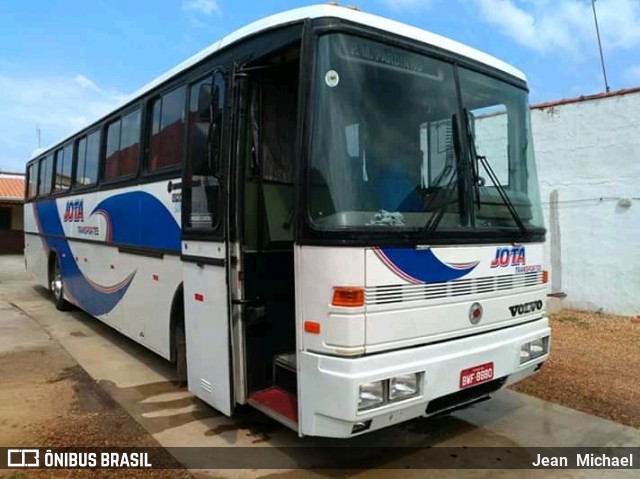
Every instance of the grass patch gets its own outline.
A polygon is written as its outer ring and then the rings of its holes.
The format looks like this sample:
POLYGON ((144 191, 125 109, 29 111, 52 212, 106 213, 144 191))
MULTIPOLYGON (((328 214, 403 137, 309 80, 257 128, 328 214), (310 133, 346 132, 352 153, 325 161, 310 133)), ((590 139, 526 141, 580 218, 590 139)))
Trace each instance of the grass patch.
POLYGON ((579 317, 575 316, 562 316, 557 319, 560 322, 566 322, 571 323, 575 325, 580 328, 587 329, 590 327, 589 323, 585 320, 579 317))

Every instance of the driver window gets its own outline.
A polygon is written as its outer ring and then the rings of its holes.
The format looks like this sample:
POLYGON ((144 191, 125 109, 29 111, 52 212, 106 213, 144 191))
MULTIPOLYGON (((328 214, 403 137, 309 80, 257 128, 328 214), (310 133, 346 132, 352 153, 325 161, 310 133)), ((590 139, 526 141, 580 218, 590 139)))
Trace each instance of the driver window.
POLYGON ((187 193, 185 226, 197 229, 215 229, 219 221, 219 204, 222 170, 221 164, 222 154, 222 127, 225 98, 225 81, 222 72, 216 72, 213 77, 206 78, 192 85, 190 89, 189 122, 189 145, 187 179, 187 193))

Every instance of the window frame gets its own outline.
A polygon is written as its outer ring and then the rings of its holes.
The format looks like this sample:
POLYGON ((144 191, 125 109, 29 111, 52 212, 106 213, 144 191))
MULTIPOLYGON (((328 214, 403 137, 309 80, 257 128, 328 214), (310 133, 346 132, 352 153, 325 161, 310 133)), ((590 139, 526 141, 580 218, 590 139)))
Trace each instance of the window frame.
POLYGON ((51 196, 52 193, 53 179, 52 169, 54 160, 54 152, 50 152, 42 157, 38 160, 38 185, 37 198, 51 196), (42 167, 48 160, 50 165, 49 176, 49 182, 48 189, 45 190, 45 192, 41 193, 42 175, 42 167))
POLYGON ((221 64, 206 72, 200 72, 196 75, 191 76, 185 84, 187 89, 185 107, 186 118, 185 125, 185 134, 184 157, 182 175, 182 194, 181 225, 183 238, 221 240, 225 239, 226 223, 225 219, 229 209, 225 200, 228 185, 230 170, 228 166, 230 142, 230 126, 232 103, 232 99, 229 91, 230 87, 229 72, 221 64), (192 126, 189 119, 192 97, 192 88, 202 81, 210 79, 212 87, 217 73, 222 76, 224 83, 224 102, 222 108, 222 124, 220 130, 220 148, 219 173, 221 178, 218 190, 217 207, 214 220, 209 228, 195 228, 189 225, 187 221, 191 212, 191 188, 187 186, 191 178, 191 138, 192 126))
MULTIPOLYGON (((67 141, 54 150, 54 158, 52 170, 52 189, 51 194, 57 196, 67 193, 72 189, 75 178, 74 166, 76 154, 75 141, 67 141), (71 169, 70 176, 71 184, 67 188, 58 190, 56 187, 56 182, 58 163, 58 157, 60 152, 64 152, 69 147, 71 147, 71 169)), ((64 155, 64 164, 67 160, 66 155, 64 155)))
POLYGON ((140 175, 143 149, 143 142, 144 126, 146 122, 145 113, 142 102, 138 102, 115 115, 103 121, 99 128, 101 133, 101 140, 99 155, 98 184, 106 186, 136 179, 140 175), (138 146, 137 165, 136 170, 132 173, 112 178, 106 178, 106 153, 108 141, 108 128, 118 120, 120 123, 118 152, 121 152, 122 136, 122 119, 137 110, 140 115, 138 138, 138 146))
POLYGON ((26 172, 26 180, 25 185, 26 189, 25 194, 25 200, 29 200, 37 197, 37 193, 38 179, 38 161, 32 161, 27 165, 26 172), (32 182, 33 176, 33 169, 36 173, 35 178, 35 191, 32 195, 30 189, 32 182))
MULTIPOLYGON (((143 126, 142 132, 144 139, 142 151, 142 161, 141 168, 142 176, 160 176, 169 172, 180 171, 185 167, 188 150, 188 119, 190 99, 190 81, 181 81, 181 82, 173 84, 150 96, 145 102, 143 126), (184 89, 182 115, 182 133, 180 153, 181 157, 179 163, 151 170, 150 165, 151 142, 153 127, 153 107, 158 100, 163 101, 163 98, 180 89, 184 89)), ((161 123, 162 117, 163 106, 161 102, 160 119, 161 123)))
POLYGON ((74 191, 82 191, 99 186, 100 184, 100 159, 103 140, 102 131, 102 127, 97 127, 79 136, 77 136, 73 139, 74 149, 73 178, 73 184, 71 190, 74 191), (77 178, 78 168, 80 160, 78 155, 79 151, 79 144, 83 139, 86 140, 85 154, 84 159, 84 171, 86 171, 86 163, 89 141, 89 137, 98 132, 98 151, 96 169, 97 167, 97 174, 94 182, 86 185, 78 183, 77 178))

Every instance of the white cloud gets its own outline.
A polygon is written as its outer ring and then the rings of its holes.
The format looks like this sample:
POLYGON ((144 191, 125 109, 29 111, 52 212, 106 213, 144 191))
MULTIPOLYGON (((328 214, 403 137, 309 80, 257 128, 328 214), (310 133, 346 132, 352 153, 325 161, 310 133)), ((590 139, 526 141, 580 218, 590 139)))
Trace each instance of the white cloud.
MULTIPOLYGON (((590 0, 468 0, 476 5, 483 20, 494 26, 503 34, 515 41, 533 50, 544 52, 558 51, 562 53, 569 53, 578 58, 584 56, 586 51, 590 56, 597 52, 595 29, 592 9, 590 0)), ((640 2, 636 0, 600 0, 596 4, 600 29, 605 50, 630 49, 640 45, 640 2)))
POLYGON ((94 82, 90 80, 90 79, 83 75, 75 75, 77 76, 73 79, 77 84, 83 88, 87 88, 91 89, 98 90, 98 89, 94 82))
POLYGON ((68 76, 35 75, 21 76, 0 70, 0 103, 2 107, 0 118, 0 170, 23 170, 25 161, 37 146, 36 127, 41 128, 42 146, 46 146, 71 134, 76 130, 99 118, 123 100, 125 96, 119 92, 98 87, 95 83, 84 75, 68 76))
POLYGON ((194 12, 209 15, 220 12, 220 8, 217 0, 183 0, 182 5, 183 10, 190 12, 194 12))

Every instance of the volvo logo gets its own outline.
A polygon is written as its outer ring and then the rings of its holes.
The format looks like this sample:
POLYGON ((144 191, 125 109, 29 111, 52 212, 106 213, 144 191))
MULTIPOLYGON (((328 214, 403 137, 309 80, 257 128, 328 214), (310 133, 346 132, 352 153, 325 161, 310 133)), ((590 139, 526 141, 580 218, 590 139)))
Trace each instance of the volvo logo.
POLYGON ((469 311, 468 317, 471 324, 475 325, 479 323, 482 318, 483 314, 483 309, 480 303, 473 303, 470 308, 469 311))
POLYGON ((521 315, 530 313, 538 311, 543 309, 543 302, 540 300, 516 305, 508 306, 513 318, 517 315, 521 315))

